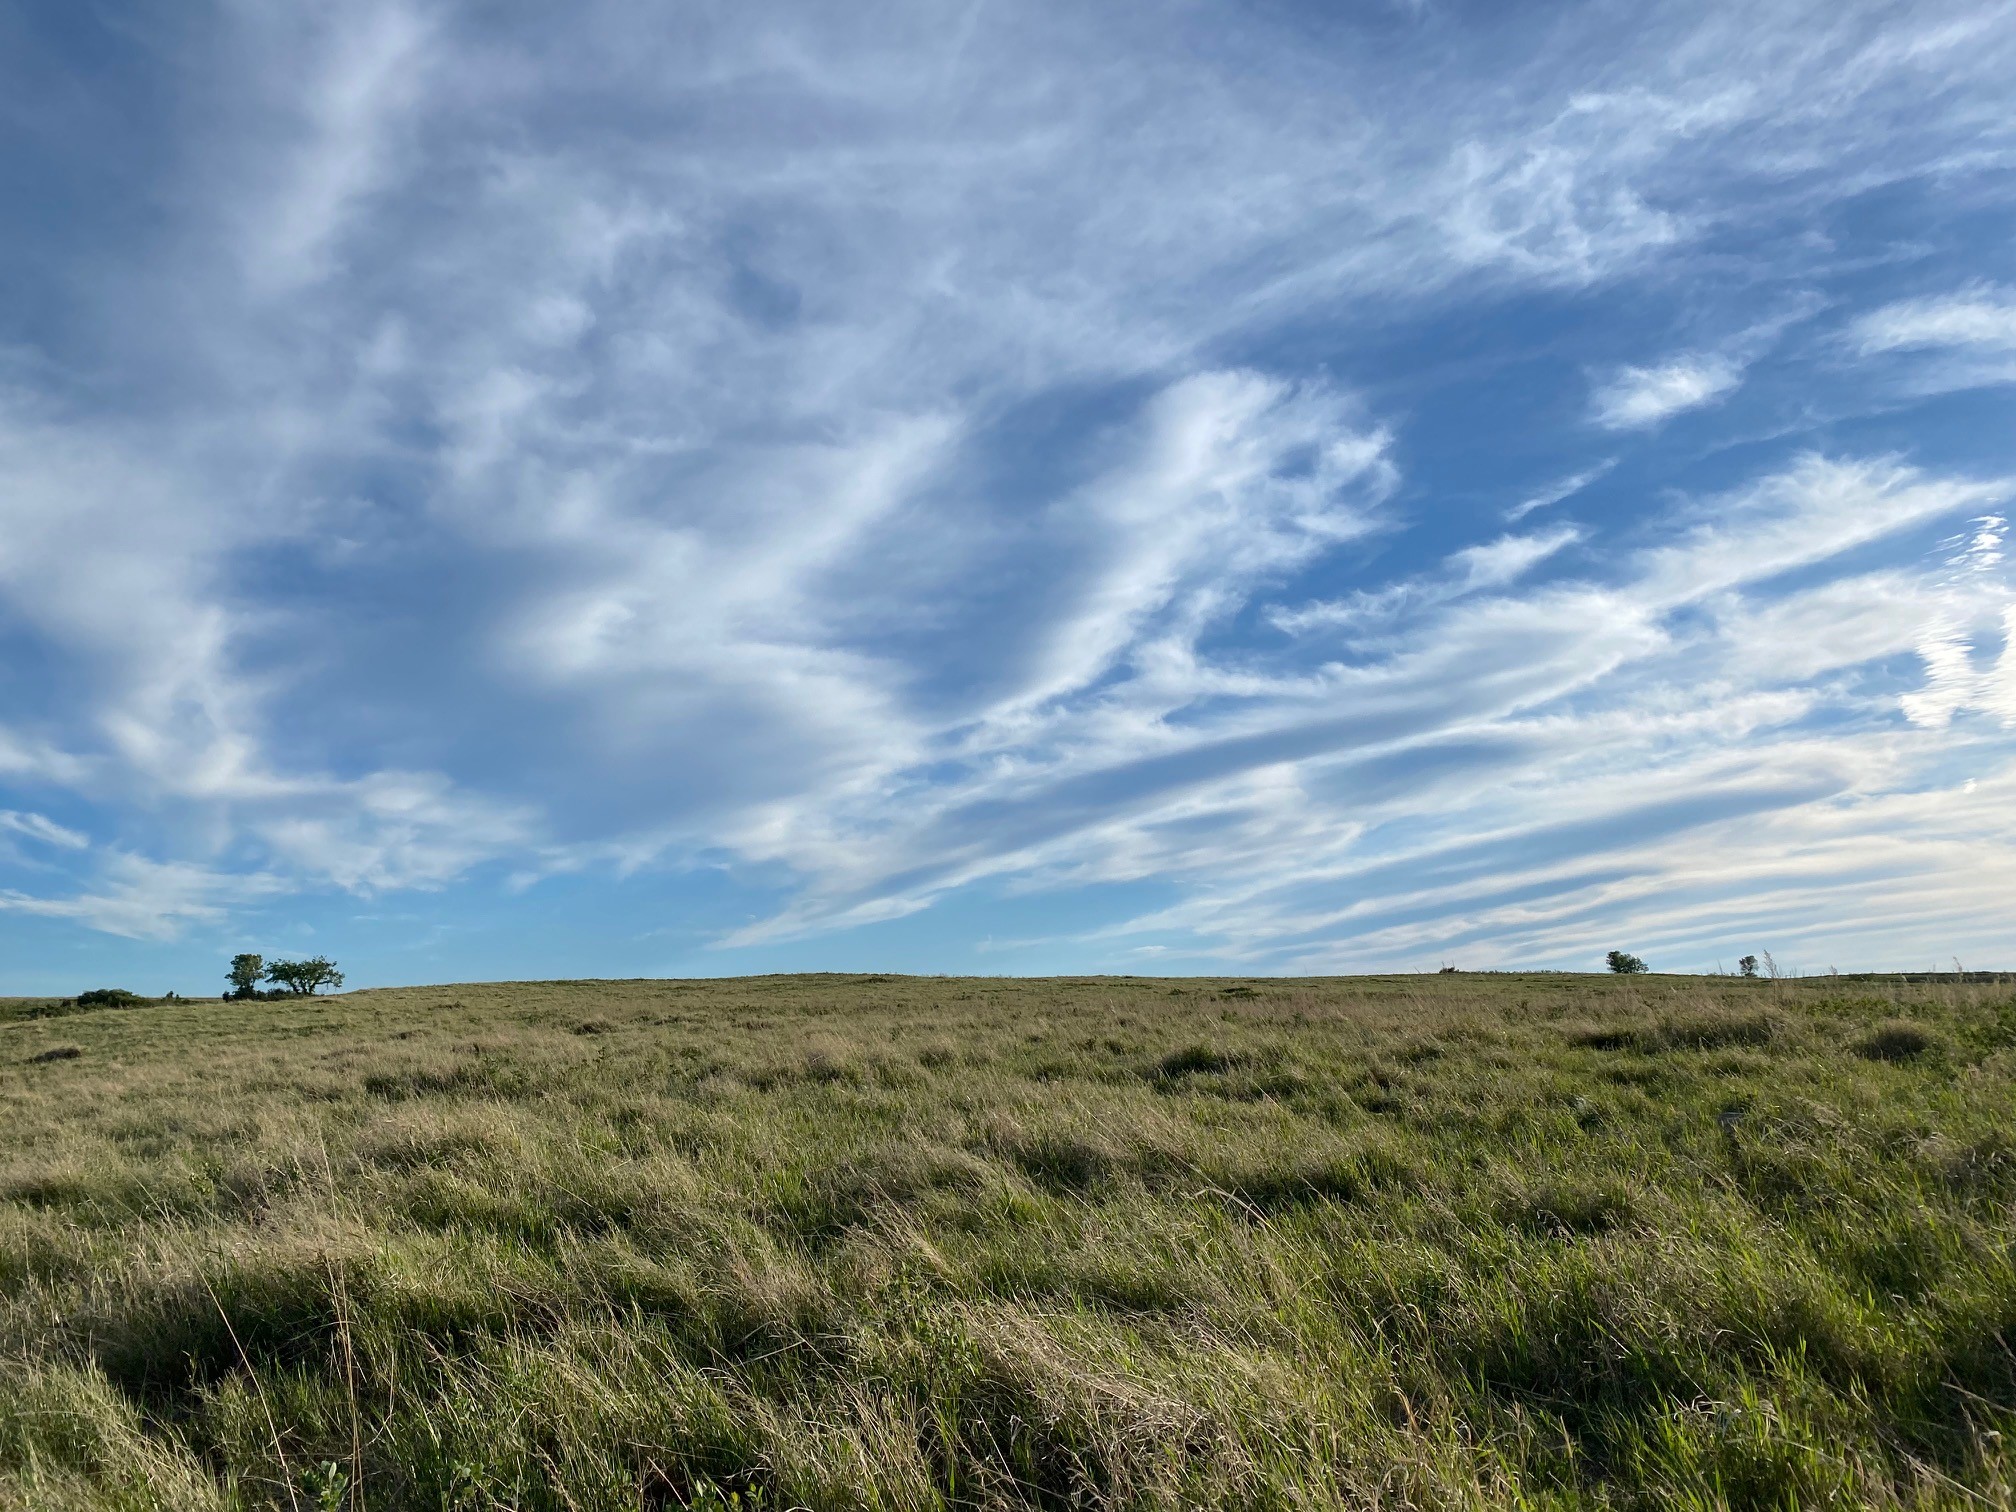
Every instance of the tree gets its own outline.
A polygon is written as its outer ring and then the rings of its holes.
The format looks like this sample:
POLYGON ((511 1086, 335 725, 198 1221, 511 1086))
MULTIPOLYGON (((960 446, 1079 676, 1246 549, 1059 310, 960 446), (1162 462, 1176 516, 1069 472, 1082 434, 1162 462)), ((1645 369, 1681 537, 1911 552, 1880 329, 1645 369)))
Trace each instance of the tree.
POLYGON ((249 953, 239 953, 232 958, 227 976, 231 987, 225 996, 230 999, 246 1000, 258 997, 258 984, 264 972, 264 961, 261 955, 249 953))
POLYGON ((1606 962, 1611 972, 1619 974, 1633 974, 1646 972, 1649 968, 1641 958, 1620 950, 1612 950, 1607 955, 1606 962))
POLYGON ((313 995, 324 988, 337 989, 343 985, 344 975, 325 957, 318 956, 304 961, 277 960, 266 966, 263 978, 281 985, 294 995, 313 995))
POLYGON ((1746 955, 1739 960, 1738 964, 1741 975, 1746 978, 1754 978, 1758 976, 1758 958, 1754 955, 1746 955))

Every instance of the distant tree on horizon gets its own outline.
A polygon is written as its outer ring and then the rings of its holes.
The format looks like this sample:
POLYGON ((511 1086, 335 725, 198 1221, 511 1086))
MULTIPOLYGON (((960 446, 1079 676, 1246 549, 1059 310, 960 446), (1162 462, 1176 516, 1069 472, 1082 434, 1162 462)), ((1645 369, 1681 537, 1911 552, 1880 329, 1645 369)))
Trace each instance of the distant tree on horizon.
POLYGON ((1640 958, 1622 950, 1611 950, 1606 957, 1606 963, 1611 972, 1619 974, 1636 974, 1648 971, 1647 964, 1640 958))
POLYGON ((344 976, 327 957, 318 956, 302 961, 276 960, 265 967, 264 978, 281 986, 294 995, 313 995, 325 988, 336 990, 343 985, 344 976))
POLYGON ((230 986, 226 998, 243 1000, 255 998, 259 992, 258 984, 264 975, 265 964, 262 956, 254 953, 241 953, 233 956, 227 975, 230 986))
POLYGON ((1748 978, 1756 978, 1759 973, 1759 965, 1758 958, 1754 955, 1747 955, 1739 959, 1738 965, 1741 976, 1748 978))

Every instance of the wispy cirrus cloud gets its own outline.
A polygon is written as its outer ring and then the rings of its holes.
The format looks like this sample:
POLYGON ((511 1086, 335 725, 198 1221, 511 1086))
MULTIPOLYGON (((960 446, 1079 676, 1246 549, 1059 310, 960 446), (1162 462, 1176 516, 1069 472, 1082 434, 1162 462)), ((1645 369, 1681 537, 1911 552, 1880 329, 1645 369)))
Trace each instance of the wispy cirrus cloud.
POLYGON ((1562 526, 1552 530, 1529 535, 1505 535, 1491 541, 1463 548, 1452 556, 1451 561, 1461 572, 1461 585, 1467 591, 1506 585, 1523 577, 1538 564, 1582 538, 1581 530, 1571 526, 1562 526))
POLYGON ((241 207, 240 263, 254 288, 273 296, 331 274, 341 254, 340 238, 368 195, 397 177, 392 159, 402 124, 411 120, 427 86, 432 22, 427 11, 401 0, 373 0, 341 12, 245 13, 245 44, 262 62, 284 57, 299 61, 260 80, 263 86, 285 94, 284 103, 274 101, 290 126, 277 147, 265 153, 255 192, 241 207))
MULTIPOLYGON (((1052 757, 996 770, 977 750, 966 782, 943 782, 906 825, 859 831, 826 809, 796 854, 800 869, 825 875, 789 913, 738 935, 742 944, 787 937, 868 908, 922 908, 933 894, 989 875, 1028 873, 1084 881, 1196 876, 1219 908, 1251 866, 1250 920, 1216 942, 1242 960, 1282 964, 1269 939, 1288 939, 1387 911, 1389 904, 1323 911, 1304 929, 1270 913, 1290 894, 1346 886, 1358 873, 1440 875, 1460 851, 1479 888, 1510 886, 1538 856, 1551 856, 1540 876, 1609 864, 1640 872, 1647 824, 1692 829, 1731 815, 1882 790, 1911 770, 1884 722, 1868 728, 1867 691, 1842 674, 1912 645, 1913 619, 1941 597, 1936 562, 1882 612, 1887 640, 1842 634, 1869 606, 1857 596, 1805 598, 1798 664, 1751 658, 1760 604, 1790 605, 1760 584, 2010 494, 2009 481, 1934 479, 1893 464, 1805 460, 1726 499, 1671 541, 1636 552, 1616 581, 1557 581, 1528 597, 1462 596, 1434 578, 1393 602, 1320 607, 1285 626, 1301 632, 1381 618, 1386 630, 1371 659, 1241 684, 1244 699, 1205 715, 1200 697, 1220 685, 1202 676, 1184 698, 1164 683, 1151 739, 1120 750, 1083 736, 1104 726, 1124 689, 1074 713, 1079 739, 1053 737, 1052 757), (1830 707, 1863 731, 1819 741, 1811 727, 1830 707), (986 815, 993 852, 970 851, 975 816, 986 815)), ((1132 934, 1200 931, 1204 916, 1182 906, 1129 925, 1132 934)), ((1573 533, 1499 554, 1536 560, 1538 545, 1565 545, 1573 533)))
POLYGON ((1516 523, 1538 510, 1551 507, 1579 493, 1609 473, 1616 465, 1616 458, 1606 458, 1595 466, 1581 470, 1557 481, 1523 499, 1507 511, 1505 517, 1508 523, 1516 523))
POLYGON ((2016 293, 2005 287, 1976 280, 1954 293, 1897 300, 1864 314, 1849 325, 1844 338, 1855 354, 1907 395, 1915 397, 2016 384, 2016 293))
POLYGON ((284 879, 275 876, 223 871, 185 862, 164 863, 125 853, 115 853, 108 859, 94 887, 60 896, 44 896, 0 888, 0 912, 76 922, 103 933, 139 941, 169 941, 191 926, 219 924, 247 904, 285 894, 290 889, 284 879))
POLYGON ((2009 594, 2004 566, 2009 523, 2005 514, 1989 514, 1973 520, 1967 533, 1954 539, 1936 610, 1922 629, 1915 647, 1925 670, 1925 686, 1903 698, 1903 711, 1917 725, 1942 729, 1970 708, 1997 719, 2006 728, 2016 727, 2016 595, 2009 594), (2001 648, 1992 661, 1980 655, 1983 635, 2000 634, 2001 648))
POLYGON ((39 844, 69 850, 89 848, 89 838, 77 831, 61 825, 38 813, 0 810, 0 830, 29 839, 39 844))
POLYGON ((1346 599, 1270 608, 1267 621, 1287 634, 1298 635, 1320 628, 1365 628, 1389 624, 1405 613, 1415 613, 1480 590, 1502 587, 1521 578, 1539 564, 1582 538, 1582 532, 1572 525, 1530 534, 1510 534, 1464 548, 1448 557, 1436 575, 1389 584, 1377 590, 1362 590, 1346 599))
POLYGON ((2016 353, 2016 292, 1993 285, 1977 284, 1955 294, 1895 301, 1861 317, 1850 327, 1850 338, 1863 354, 1936 348, 1967 348, 2016 353))
MULTIPOLYGON (((699 875, 744 889, 715 935, 755 943, 926 915, 954 895, 1072 896, 1156 884, 1191 936, 1146 942, 1275 964, 1405 950, 1473 905, 1435 882, 1454 834, 1557 835, 1554 854, 1503 875, 1639 920, 1658 894, 1576 872, 1623 867, 1601 824, 1676 857, 1723 803, 1762 816, 1861 803, 1902 851, 1932 818, 1889 796, 1962 760, 1992 771, 1992 698, 1973 682, 1936 727, 1900 702, 1961 681, 1925 679, 1937 600, 1977 680, 1994 660, 2000 569, 1932 591, 1926 533, 2000 508, 1995 459, 1932 448, 1901 468, 1894 438, 1821 431, 1802 407, 1811 346, 1784 316, 1818 287, 1856 310, 1857 372, 1938 348, 1994 353, 1999 304, 1950 202, 1992 220, 2016 141, 2006 104, 2016 31, 1993 5, 1586 7, 1484 18, 1277 6, 1230 29, 1213 9, 896 6, 877 21, 799 3, 717 18, 612 0, 569 11, 381 0, 294 12, 199 9, 97 56, 23 54, 5 65, 24 164, 63 150, 0 256, 0 372, 0 629, 9 653, 0 763, 7 812, 60 815, 93 845, 43 844, 70 880, 24 870, 7 912, 160 939, 323 890, 407 890, 482 912, 491 875, 636 894, 699 875), (1671 813, 1566 819, 1581 790, 1548 776, 1594 745, 1621 796, 1687 773, 1671 813), (1925 208, 1911 286, 1960 290, 1942 305, 1891 297, 1896 250, 1843 212, 1879 191, 1925 208), (1383 854, 1417 921, 1335 898, 1383 854), (1505 478, 1559 478, 1512 508, 1512 522, 1578 495, 1573 522, 1506 533, 1505 478), (58 101, 35 81, 84 71, 134 120, 58 101), (1293 944, 1268 911, 1332 929, 1293 944)), ((1564 914, 1491 938, 1546 954, 1568 937, 1564 914)))
POLYGON ((1596 387, 1591 396, 1591 417, 1598 426, 1613 430, 1635 430, 1653 427, 1679 414, 1724 401, 1742 382, 1743 365, 1731 357, 1710 354, 1683 356, 1655 366, 1623 368, 1596 387))

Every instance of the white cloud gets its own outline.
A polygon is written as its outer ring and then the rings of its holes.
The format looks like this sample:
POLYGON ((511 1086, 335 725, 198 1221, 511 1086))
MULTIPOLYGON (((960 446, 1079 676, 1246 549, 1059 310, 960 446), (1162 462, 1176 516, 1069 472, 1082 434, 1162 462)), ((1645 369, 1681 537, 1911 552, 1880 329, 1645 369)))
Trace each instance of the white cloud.
POLYGON ((2003 572, 2008 521, 2002 514, 1976 518, 1968 534, 1951 543, 1950 569, 1915 643, 1925 670, 1925 687, 1905 696, 1902 710, 1915 724, 1936 729, 1946 728, 1958 716, 1973 708, 1999 720, 2005 728, 2016 727, 2016 597, 2003 572), (2002 648, 1992 663, 1980 665, 1976 641, 1984 629, 2001 634, 2002 648))
POLYGON ((1643 429, 1655 426, 1677 414, 1720 402, 1741 384, 1744 367, 1728 356, 1698 354, 1681 357, 1653 367, 1625 367, 1600 384, 1591 395, 1591 415, 1596 424, 1608 429, 1643 429))
POLYGON ((1916 524, 1999 503, 2010 496, 2016 480, 1932 476, 1888 458, 1848 463, 1808 455, 1783 471, 1711 501, 1705 519, 1670 544, 1649 550, 1642 559, 1642 588, 1652 603, 1663 609, 1698 600, 1707 594, 1765 581, 1798 568, 1825 561, 1916 524))
POLYGON ((1507 523, 1516 523, 1535 511, 1552 506, 1580 492, 1609 473, 1616 466, 1616 458, 1609 458, 1593 467, 1579 471, 1522 500, 1506 512, 1507 523))
MULTIPOLYGON (((1298 683, 1286 679, 1227 710, 1186 710, 1181 732, 1158 720, 1138 727, 1133 750, 1104 748, 1091 738, 1116 697, 1075 712, 1076 740, 1052 726, 1049 758, 1018 740, 1013 765, 977 767, 971 784, 913 793, 910 822, 856 829, 857 816, 826 812, 815 837, 791 825, 775 832, 776 851, 821 878, 788 913, 732 937, 746 945, 925 906, 937 893, 992 875, 1058 886, 1145 879, 1184 883, 1194 901, 1138 920, 1112 938, 1176 931, 1207 953, 1275 970, 1387 965, 1464 925, 1509 961, 1560 949, 1581 909, 1641 919, 1667 886, 1742 888, 1769 868, 1727 864, 1725 831, 1781 809, 1845 801, 1870 814, 1919 783, 1940 748, 1901 745, 1842 675, 1911 648, 1927 604, 1940 601, 1937 575, 1893 573, 1776 598, 1760 584, 2008 492, 2008 483, 1934 478, 1892 464, 1807 461, 1714 503, 1708 524, 1630 557, 1609 589, 1561 582, 1521 599, 1417 595, 1376 659, 1298 683), (979 804, 993 810, 992 849, 962 852, 963 815, 979 804), (1308 913, 1292 898, 1356 892, 1363 903, 1308 913), (1454 856, 1466 856, 1457 890, 1396 879, 1450 874, 1454 856), (1509 913, 1466 906, 1464 900, 1530 892, 1509 913), (1851 734, 1790 733, 1821 717, 1852 720, 1851 734), (1617 875, 1594 905, 1580 879, 1593 870, 1617 875), (1374 927, 1378 917, 1420 910, 1419 925, 1374 927), (1088 806, 1071 794, 1088 786, 1113 796, 1088 806), (1245 746, 1236 764, 1216 764, 1211 752, 1245 746), (1348 948, 1296 943, 1326 936, 1351 939, 1348 948)), ((1487 579, 1540 558, 1542 541, 1481 549, 1487 579)), ((1927 887, 1946 852, 1891 836, 1927 887)), ((1821 890, 1838 860, 1845 838, 1805 886, 1821 890)), ((1970 905, 1955 928, 1984 929, 1987 917, 1970 905)))
POLYGON ((1069 613, 1056 618, 1014 708, 1056 697, 1088 684, 1138 641, 1153 616, 1174 612, 1192 637, 1213 613, 1236 608, 1256 577, 1291 567, 1370 530, 1372 509, 1388 495, 1396 477, 1385 432, 1352 427, 1348 406, 1322 391, 1295 392, 1252 373, 1208 373, 1184 380, 1159 394, 1144 417, 1137 451, 1062 508, 1070 530, 1081 520, 1095 533, 1097 565, 1069 613), (1288 473, 1283 465, 1299 453, 1310 459, 1306 473, 1288 473))
POLYGON ((234 907, 287 892, 290 886, 282 879, 266 875, 223 872, 184 862, 162 863, 120 852, 111 857, 96 890, 63 897, 39 897, 16 890, 0 890, 0 910, 44 917, 73 920, 102 932, 138 940, 171 940, 188 926, 221 923, 234 907))
POLYGON ((1503 586, 1521 578, 1539 563, 1581 539, 1581 531, 1573 526, 1560 528, 1532 535, 1506 535, 1489 542, 1465 548, 1452 556, 1450 562, 1460 571, 1462 588, 1466 591, 1503 586))
POLYGON ((1508 535, 1462 549, 1448 557, 1436 575, 1399 581, 1376 590, 1363 590, 1346 599, 1314 602, 1291 609, 1277 606, 1267 611, 1268 622, 1289 636, 1326 628, 1361 630, 1388 624, 1404 613, 1417 613, 1470 593, 1509 585, 1545 560, 1582 538, 1581 530, 1569 525, 1550 531, 1527 535, 1508 535))
POLYGON ((290 14, 246 12, 248 23, 262 32, 255 55, 268 73, 261 86, 293 92, 282 108, 296 114, 297 128, 270 166, 263 199, 248 218, 241 256, 253 286, 274 295, 328 275, 344 229, 358 203, 387 180, 393 133, 420 101, 428 60, 429 24, 416 9, 395 0, 373 2, 290 14))
POLYGON ((38 813, 0 810, 0 829, 20 835, 44 845, 73 850, 88 848, 90 842, 88 836, 59 824, 38 813))
POLYGON ((2016 603, 2012 603, 1997 627, 2004 645, 1992 665, 1976 666, 1973 644, 1963 631, 1944 624, 1932 626, 1921 638, 1917 647, 1927 678, 1923 689, 1905 696, 1901 706, 1914 723, 1941 729, 1963 712, 1973 708, 1998 719, 2005 728, 2016 727, 2016 603))
MULTIPOLYGON (((533 822, 516 807, 460 792, 439 774, 380 771, 354 778, 282 766, 264 704, 274 689, 243 666, 248 641, 284 618, 285 609, 234 602, 227 574, 233 555, 296 542, 316 520, 257 500, 252 508, 212 485, 204 462, 189 456, 216 438, 191 434, 174 445, 115 426, 96 431, 0 407, 0 466, 5 466, 9 530, 0 539, 0 595, 36 638, 39 657, 83 702, 67 749, 0 736, 0 772, 64 787, 88 801, 180 807, 187 831, 212 833, 214 850, 246 836, 299 879, 356 887, 428 885, 449 879, 480 859, 533 838, 533 822)), ((158 862, 127 855, 114 891, 60 906, 18 900, 9 906, 152 936, 138 921, 149 899, 164 900, 163 920, 198 921, 236 895, 204 858, 158 862)), ((67 846, 68 829, 35 827, 37 837, 67 846)), ((18 815, 1 826, 27 834, 39 815, 18 815)))
POLYGON ((1958 294, 1893 302, 1860 318, 1850 327, 1850 338, 1863 354, 1934 348, 1968 348, 1996 352, 2016 352, 2016 292, 1979 283, 1958 294))

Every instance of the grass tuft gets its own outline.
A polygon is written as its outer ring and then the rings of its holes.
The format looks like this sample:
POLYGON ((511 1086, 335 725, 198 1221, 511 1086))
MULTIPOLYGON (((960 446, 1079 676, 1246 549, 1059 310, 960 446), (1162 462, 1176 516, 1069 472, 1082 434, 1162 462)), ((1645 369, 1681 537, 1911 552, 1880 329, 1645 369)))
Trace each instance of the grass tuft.
POLYGON ((1865 1059, 1889 1062, 1904 1062, 1917 1059, 1938 1047, 1938 1037, 1923 1025, 1905 1020, 1893 1020, 1879 1025, 1857 1039, 1853 1046, 1854 1052, 1865 1059))
POLYGON ((1164 1055, 1156 1064, 1155 1075, 1158 1080, 1170 1081, 1197 1075, 1224 1075, 1243 1063, 1244 1058, 1226 1050, 1201 1043, 1193 1043, 1164 1055))

